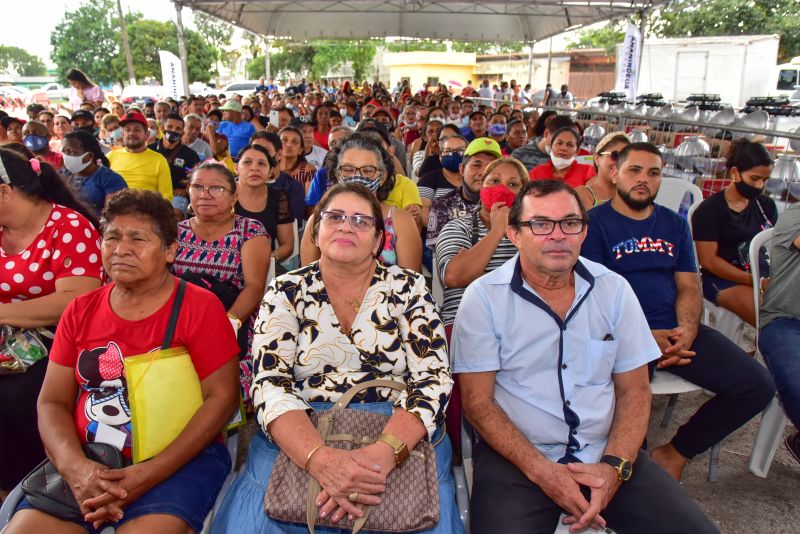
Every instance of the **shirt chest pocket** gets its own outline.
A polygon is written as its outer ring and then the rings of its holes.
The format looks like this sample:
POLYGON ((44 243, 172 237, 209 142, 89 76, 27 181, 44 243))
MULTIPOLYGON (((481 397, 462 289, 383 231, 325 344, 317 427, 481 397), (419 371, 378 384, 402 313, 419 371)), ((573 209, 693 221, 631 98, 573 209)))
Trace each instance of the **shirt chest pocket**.
POLYGON ((576 378, 577 385, 604 385, 611 381, 611 376, 616 356, 618 341, 614 340, 603 341, 599 340, 589 340, 586 345, 586 349, 581 364, 581 371, 576 378))

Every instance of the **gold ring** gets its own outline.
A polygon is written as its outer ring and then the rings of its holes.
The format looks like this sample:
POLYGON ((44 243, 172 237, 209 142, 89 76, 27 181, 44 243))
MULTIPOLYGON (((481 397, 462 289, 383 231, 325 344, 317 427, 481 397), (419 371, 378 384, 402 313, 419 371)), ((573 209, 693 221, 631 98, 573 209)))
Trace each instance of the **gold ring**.
POLYGON ((359 496, 359 493, 357 492, 351 492, 347 497, 349 501, 354 503, 358 500, 359 496))

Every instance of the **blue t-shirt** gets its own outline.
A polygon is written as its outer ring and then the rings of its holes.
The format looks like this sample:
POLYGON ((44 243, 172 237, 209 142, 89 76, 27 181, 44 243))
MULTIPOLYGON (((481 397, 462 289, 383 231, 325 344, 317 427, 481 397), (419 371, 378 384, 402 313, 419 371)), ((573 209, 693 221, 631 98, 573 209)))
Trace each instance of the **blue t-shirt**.
POLYGON ((319 202, 326 191, 328 186, 328 179, 326 167, 321 167, 316 171, 308 191, 305 197, 305 202, 306 206, 316 206, 319 202))
POLYGON ((68 179, 80 198, 86 202, 92 209, 95 214, 99 215, 105 206, 106 197, 128 187, 122 176, 107 167, 100 165, 94 173, 85 178, 79 175, 70 175, 68 179))
POLYGON ((251 137, 256 131, 254 126, 248 122, 242 122, 235 124, 229 121, 222 121, 216 131, 222 134, 228 138, 230 154, 233 158, 237 158, 240 151, 248 144, 251 137))
POLYGON ((298 221, 301 226, 304 219, 305 206, 304 191, 303 186, 289 174, 285 172, 281 172, 276 179, 271 185, 273 189, 284 192, 287 196, 292 217, 298 221))
POLYGON ((650 217, 641 221, 629 218, 615 211, 609 201, 589 211, 590 220, 587 237, 582 246, 581 255, 603 265, 622 276, 629 282, 638 298, 651 329, 671 329, 677 326, 675 307, 677 288, 674 276, 676 272, 697 272, 692 238, 687 221, 682 217, 668 208, 656 204, 650 217))

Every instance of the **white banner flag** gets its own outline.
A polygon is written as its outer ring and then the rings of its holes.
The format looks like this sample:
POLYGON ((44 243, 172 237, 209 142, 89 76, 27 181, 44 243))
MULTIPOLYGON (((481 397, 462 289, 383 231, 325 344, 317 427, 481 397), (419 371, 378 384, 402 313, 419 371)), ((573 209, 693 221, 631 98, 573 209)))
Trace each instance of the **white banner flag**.
POLYGON ((627 27, 625 38, 618 57, 616 83, 615 91, 625 93, 627 99, 631 101, 635 100, 640 66, 639 61, 642 42, 642 38, 639 29, 634 25, 629 23, 627 27))
POLYGON ((177 100, 184 95, 184 83, 182 71, 182 65, 179 58, 169 51, 159 50, 159 55, 161 63, 163 92, 163 97, 171 97, 177 100))

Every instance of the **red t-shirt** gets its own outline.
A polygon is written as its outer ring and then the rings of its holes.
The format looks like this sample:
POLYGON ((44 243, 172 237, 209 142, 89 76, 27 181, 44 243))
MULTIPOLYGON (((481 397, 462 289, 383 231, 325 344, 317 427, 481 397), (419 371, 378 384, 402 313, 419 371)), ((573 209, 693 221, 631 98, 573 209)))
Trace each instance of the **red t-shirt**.
MULTIPOLYGON (((567 171, 563 179, 564 182, 574 188, 583 185, 597 173, 594 166, 573 162, 567 171)), ((551 161, 547 162, 535 167, 530 171, 529 176, 530 180, 535 180, 554 179, 554 175, 555 170, 551 161)))
MULTIPOLYGON (((56 281, 62 278, 81 276, 102 279, 103 275, 100 248, 100 237, 97 231, 86 218, 69 208, 59 205, 53 205, 52 211, 44 227, 28 246, 17 254, 9 255, 0 246, 0 303, 7 303, 36 298, 54 293, 56 281)), ((0 225, 0 243, 2 239, 2 229, 0 225)))
POLYGON ((316 144, 326 150, 330 150, 328 140, 328 134, 321 133, 315 128, 313 132, 314 139, 316 144))
MULTIPOLYGON (((80 390, 73 417, 77 433, 82 443, 98 441, 121 447, 124 454, 130 458, 131 436, 131 422, 123 363, 123 358, 159 350, 167 327, 178 284, 176 277, 174 293, 159 310, 145 318, 134 321, 122 319, 112 309, 109 301, 113 283, 77 298, 68 305, 59 323, 50 356, 51 362, 74 368, 74 374, 80 390)), ((220 301, 210 292, 188 283, 171 347, 182 346, 187 348, 199 378, 203 380, 239 353, 239 348, 229 320, 220 301)))

